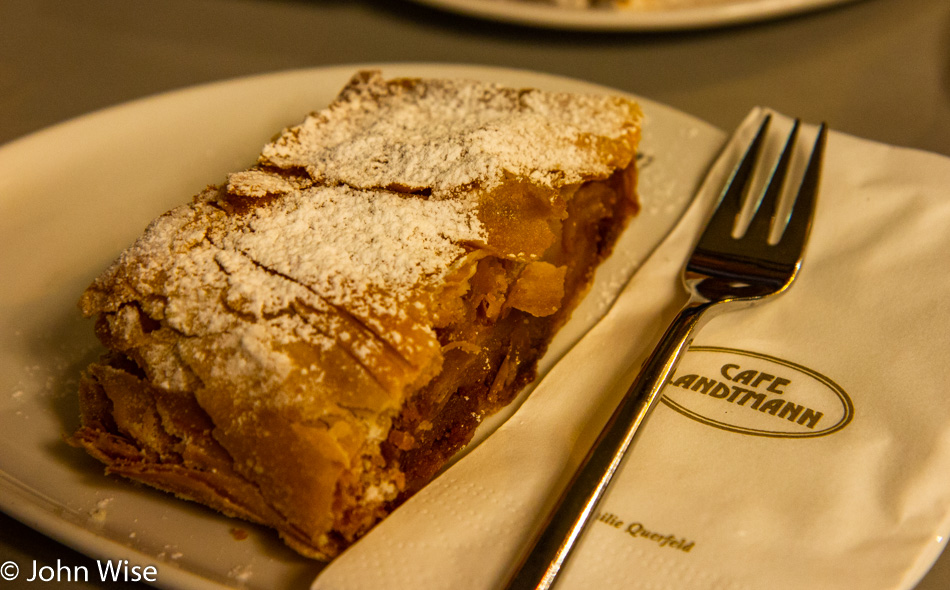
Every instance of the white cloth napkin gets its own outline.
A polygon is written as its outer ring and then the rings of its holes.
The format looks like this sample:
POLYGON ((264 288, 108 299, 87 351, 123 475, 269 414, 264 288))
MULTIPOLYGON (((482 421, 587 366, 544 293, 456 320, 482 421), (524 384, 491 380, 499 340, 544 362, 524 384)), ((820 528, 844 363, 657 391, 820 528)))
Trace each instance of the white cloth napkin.
MULTIPOLYGON (((601 520, 591 523, 559 582, 558 589, 910 589, 938 555, 950 526, 950 227, 950 158, 883 145, 831 132, 815 224, 803 270, 790 292, 762 306, 720 316, 703 329, 666 392, 672 404, 659 404, 600 509, 601 520), (741 390, 733 396, 693 391, 691 373, 741 390)), ((638 271, 607 315, 553 368, 509 421, 326 568, 312 586, 314 590, 497 588, 664 329, 684 300, 679 273, 725 176, 762 113, 756 109, 723 152, 706 184, 679 224, 638 271)))

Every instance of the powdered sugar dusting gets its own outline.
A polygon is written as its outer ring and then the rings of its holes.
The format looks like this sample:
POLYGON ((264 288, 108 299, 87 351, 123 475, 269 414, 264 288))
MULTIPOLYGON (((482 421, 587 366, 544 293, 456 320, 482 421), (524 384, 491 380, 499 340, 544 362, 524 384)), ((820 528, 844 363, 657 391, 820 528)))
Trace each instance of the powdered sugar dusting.
MULTIPOLYGON (((320 351, 340 345, 370 370, 383 370, 375 360, 383 355, 384 342, 408 358, 418 355, 433 337, 429 329, 409 326, 404 334, 392 328, 407 325, 405 294, 423 292, 436 285, 485 238, 474 204, 465 200, 429 200, 393 192, 359 190, 344 186, 318 186, 299 191, 282 184, 282 198, 231 216, 204 199, 177 209, 157 220, 96 284, 112 293, 110 302, 97 301, 99 288, 90 291, 84 304, 87 313, 115 307, 109 319, 113 335, 121 341, 142 342, 142 312, 162 319, 164 324, 184 339, 171 349, 157 336, 138 351, 154 384, 179 390, 189 386, 193 369, 205 380, 268 380, 274 387, 289 376, 295 365, 283 348, 298 341, 320 351), (349 332, 341 312, 359 320, 363 336, 349 332), (233 351, 219 357, 206 353, 210 335, 220 348, 233 351), (115 300, 118 295, 141 303, 131 306, 115 300)), ((274 403, 305 403, 304 399, 272 399, 274 403)))
POLYGON ((641 113, 632 101, 612 96, 568 94, 515 89, 479 82, 451 80, 404 80, 384 81, 378 73, 364 73, 357 77, 328 109, 309 117, 263 149, 261 164, 288 169, 304 169, 316 182, 343 183, 362 188, 397 187, 413 191, 430 190, 436 198, 476 186, 489 190, 509 176, 528 178, 539 186, 557 187, 607 175, 617 163, 605 160, 603 150, 591 149, 598 142, 612 141, 634 146, 641 113))
MULTIPOLYGON (((350 308, 371 298, 372 293, 387 293, 395 297, 413 288, 441 279, 454 261, 467 253, 462 244, 484 240, 484 233, 472 203, 456 200, 430 200, 410 198, 386 191, 360 191, 344 186, 312 188, 289 195, 268 208, 256 212, 241 231, 228 237, 225 246, 245 254, 259 264, 308 287, 332 304, 350 308)), ((396 309, 384 309, 385 313, 394 314, 396 309)))

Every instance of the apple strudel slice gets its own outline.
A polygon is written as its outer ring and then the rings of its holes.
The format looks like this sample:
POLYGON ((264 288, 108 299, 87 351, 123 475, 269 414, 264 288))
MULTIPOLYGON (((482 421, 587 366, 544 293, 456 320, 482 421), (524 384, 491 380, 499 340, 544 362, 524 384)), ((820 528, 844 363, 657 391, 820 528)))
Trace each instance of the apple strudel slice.
POLYGON ((108 351, 85 371, 80 383, 81 426, 71 439, 118 474, 275 529, 293 549, 313 558, 330 559, 423 485, 469 440, 480 420, 511 401, 534 376, 537 360, 589 285, 594 272, 637 207, 635 157, 642 117, 636 103, 623 97, 562 94, 458 80, 385 79, 377 72, 358 72, 332 104, 285 131, 264 148, 257 163, 160 217, 82 295, 80 306, 108 351))

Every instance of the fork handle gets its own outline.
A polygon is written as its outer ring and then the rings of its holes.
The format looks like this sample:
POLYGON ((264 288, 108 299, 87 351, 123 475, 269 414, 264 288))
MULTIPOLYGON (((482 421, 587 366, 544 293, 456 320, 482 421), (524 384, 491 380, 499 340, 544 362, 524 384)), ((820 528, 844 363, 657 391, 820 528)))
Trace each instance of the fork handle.
POLYGON ((626 453, 636 439, 637 433, 655 405, 665 384, 672 374, 681 355, 692 341, 693 335, 710 316, 705 313, 715 305, 707 301, 691 301, 676 316, 643 366, 638 376, 626 393, 562 495, 530 548, 505 586, 506 590, 547 590, 553 585, 557 575, 594 511, 626 453))

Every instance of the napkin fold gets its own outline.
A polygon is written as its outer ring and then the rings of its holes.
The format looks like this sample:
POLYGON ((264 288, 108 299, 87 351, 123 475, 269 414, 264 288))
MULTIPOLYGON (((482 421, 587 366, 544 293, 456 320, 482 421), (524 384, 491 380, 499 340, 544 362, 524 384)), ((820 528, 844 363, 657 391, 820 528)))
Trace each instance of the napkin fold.
MULTIPOLYGON (((950 158, 880 144, 832 132, 829 137, 815 223, 802 272, 789 292, 761 306, 718 316, 699 333, 603 502, 558 582, 559 589, 911 589, 941 552, 950 520, 950 330, 950 158)), ((686 214, 625 287, 608 313, 551 369, 519 409, 500 428, 329 565, 313 583, 313 590, 498 588, 673 316, 686 300, 679 274, 727 175, 764 112, 756 108, 725 147, 686 214)), ((773 125, 788 126, 788 119, 775 113, 773 125)))

